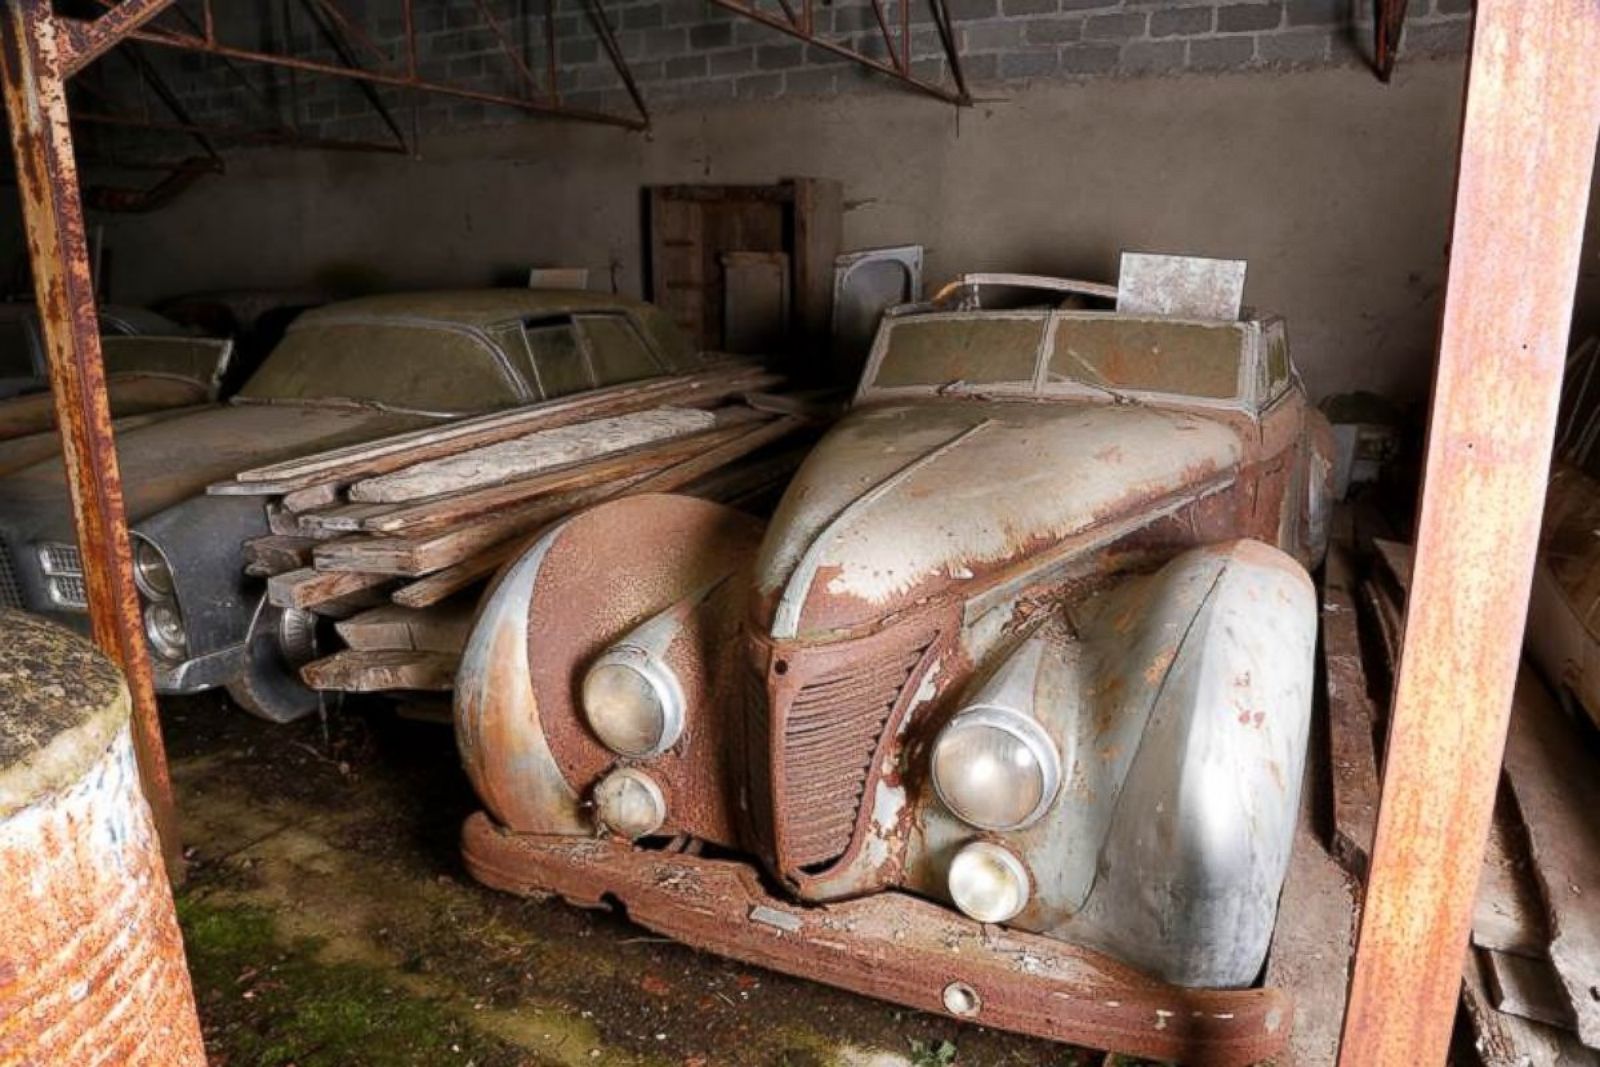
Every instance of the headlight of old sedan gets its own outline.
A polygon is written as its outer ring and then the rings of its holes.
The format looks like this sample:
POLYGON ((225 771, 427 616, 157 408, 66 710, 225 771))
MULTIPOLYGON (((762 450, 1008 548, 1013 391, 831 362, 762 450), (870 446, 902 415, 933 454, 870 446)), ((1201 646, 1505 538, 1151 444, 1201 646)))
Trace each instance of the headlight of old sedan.
POLYGON ((155 600, 171 598, 176 591, 170 566, 161 551, 151 542, 136 535, 133 539, 133 552, 134 574, 136 584, 146 597, 155 600))
POLYGON ((182 617, 175 603, 169 600, 158 600, 149 604, 144 611, 144 625, 147 638, 152 648, 158 656, 170 660, 182 660, 187 651, 187 638, 182 617))
POLYGON ((645 758, 659 755, 676 743, 683 730, 685 701, 676 675, 661 659, 639 648, 616 645, 602 654, 587 672, 582 686, 583 707, 588 723, 607 748, 624 757, 645 758))
POLYGON ((959 712, 943 729, 932 748, 932 781, 939 798, 958 818, 982 830, 1003 831, 1020 829, 1039 819, 1053 801, 1061 779, 1060 757, 1047 734, 1034 719, 1003 708, 982 705, 959 712))

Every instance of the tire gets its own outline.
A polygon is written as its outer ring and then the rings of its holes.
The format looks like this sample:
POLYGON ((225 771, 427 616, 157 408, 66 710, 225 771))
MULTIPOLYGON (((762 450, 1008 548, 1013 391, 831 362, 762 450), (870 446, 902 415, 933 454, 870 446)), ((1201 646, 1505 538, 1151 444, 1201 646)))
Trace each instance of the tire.
POLYGON ((312 657, 302 653, 294 657, 295 662, 286 654, 281 636, 285 617, 281 609, 263 606, 264 614, 252 634, 247 652, 247 666, 245 672, 225 685, 234 701, 251 714, 275 723, 284 724, 299 720, 319 708, 319 694, 299 681, 298 667, 312 657))

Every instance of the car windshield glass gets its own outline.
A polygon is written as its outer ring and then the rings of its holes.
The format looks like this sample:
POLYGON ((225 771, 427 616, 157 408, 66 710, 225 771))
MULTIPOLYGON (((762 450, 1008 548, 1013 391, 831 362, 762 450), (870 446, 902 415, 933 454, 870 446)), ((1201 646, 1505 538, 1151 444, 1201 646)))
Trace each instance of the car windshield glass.
POLYGON ((469 412, 516 404, 520 398, 489 345, 464 331, 422 324, 355 322, 310 323, 291 330, 238 395, 255 400, 347 399, 427 412, 469 412))
POLYGON ((1059 317, 1051 343, 1045 384, 1080 383, 1103 389, 1162 393, 1205 399, 1227 400, 1237 397, 1245 330, 1237 324, 1215 324, 1173 321, 1139 321, 1107 316, 1059 317))
POLYGON ((1047 316, 1040 314, 974 316, 956 313, 919 316, 889 323, 885 351, 872 384, 875 388, 984 386, 1006 383, 1027 386, 1033 381, 1039 346, 1047 316))

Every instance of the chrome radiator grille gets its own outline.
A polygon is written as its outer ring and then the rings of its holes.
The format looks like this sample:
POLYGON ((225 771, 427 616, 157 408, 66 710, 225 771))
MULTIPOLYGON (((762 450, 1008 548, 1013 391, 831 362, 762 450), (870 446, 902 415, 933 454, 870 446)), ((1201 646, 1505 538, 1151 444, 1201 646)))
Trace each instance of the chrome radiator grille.
POLYGON ((774 814, 782 868, 816 869, 838 859, 848 849, 857 824, 875 752, 891 715, 925 651, 926 645, 892 650, 871 660, 807 678, 787 707, 769 709, 773 719, 761 733, 781 736, 781 750, 775 754, 774 814))
POLYGON ((20 588, 16 576, 9 551, 4 542, 0 540, 0 607, 15 608, 19 609, 24 606, 20 588))
POLYGON ((74 609, 83 609, 87 607, 87 597, 81 557, 78 549, 75 545, 63 543, 44 543, 39 546, 40 560, 46 579, 48 595, 54 605, 74 609))

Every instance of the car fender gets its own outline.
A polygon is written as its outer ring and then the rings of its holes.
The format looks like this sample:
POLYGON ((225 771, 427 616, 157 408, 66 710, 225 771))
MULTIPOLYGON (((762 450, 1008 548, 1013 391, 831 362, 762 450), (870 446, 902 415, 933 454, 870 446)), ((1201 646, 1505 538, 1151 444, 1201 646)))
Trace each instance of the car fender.
POLYGON ((491 814, 506 828, 520 833, 593 834, 598 828, 588 800, 598 781, 625 765, 650 776, 665 797, 667 816, 662 833, 680 833, 729 845, 736 843, 736 784, 744 745, 738 631, 747 583, 732 576, 751 565, 762 530, 760 522, 731 508, 686 496, 647 494, 607 502, 568 518, 539 537, 500 577, 485 600, 468 640, 456 681, 455 716, 458 743, 468 776, 491 814), (607 750, 589 727, 581 707, 582 677, 599 655, 663 612, 677 614, 679 624, 666 656, 687 697, 683 730, 675 744, 654 757, 626 761, 607 750))

